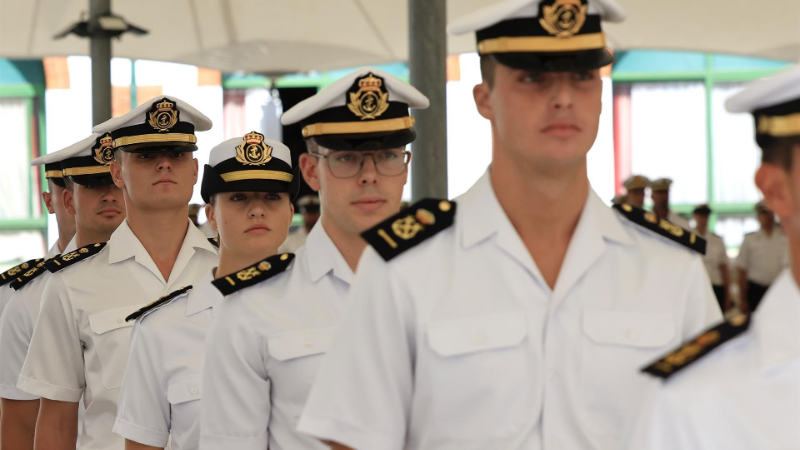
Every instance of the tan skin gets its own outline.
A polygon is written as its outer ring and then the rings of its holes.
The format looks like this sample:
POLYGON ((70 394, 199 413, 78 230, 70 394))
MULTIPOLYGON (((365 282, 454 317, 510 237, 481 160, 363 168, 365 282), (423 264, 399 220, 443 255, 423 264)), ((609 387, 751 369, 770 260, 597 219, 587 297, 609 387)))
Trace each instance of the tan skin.
POLYGON ((662 218, 666 218, 669 213, 669 190, 663 190, 661 191, 652 191, 651 196, 654 204, 653 206, 653 210, 658 216, 662 218))
MULTIPOLYGON (((353 178, 342 179, 334 177, 330 172, 327 161, 307 154, 302 154, 299 162, 305 181, 314 190, 320 192, 321 212, 321 219, 323 227, 351 269, 355 272, 360 258, 367 244, 360 236, 360 233, 374 226, 399 211, 402 195, 403 187, 407 181, 408 170, 397 176, 385 176, 377 172, 372 158, 366 158, 361 172, 353 178)), ((332 150, 319 146, 319 154, 329 155, 332 150)))
MULTIPOLYGON (((71 189, 62 189, 61 205, 77 226, 77 246, 81 247, 96 242, 106 242, 125 216, 125 210, 121 191, 113 185, 93 188, 72 184, 71 189)), ((34 448, 34 433, 40 404, 39 400, 29 401, 17 401, 2 399, 2 405, 8 414, 0 419, 0 438, 8 447, 21 450, 34 448)))
MULTIPOLYGON (((602 84, 598 70, 558 73, 532 73, 496 64, 494 85, 491 87, 485 82, 474 87, 473 94, 479 113, 491 122, 493 143, 492 184, 496 196, 524 243, 550 288, 554 288, 569 244, 587 198, 589 187, 586 168, 586 155, 596 139, 601 108, 602 84), (520 192, 528 193, 521 197, 520 192)), ((328 443, 333 450, 353 450, 348 447, 335 443, 328 443)))
MULTIPOLYGON (((277 253, 278 248, 287 237, 294 210, 288 193, 240 192, 214 194, 212 204, 206 205, 206 214, 211 225, 220 234, 220 246, 219 250, 220 262, 215 274, 216 279, 253 264, 277 253)), ((161 450, 161 447, 154 447, 125 439, 125 450, 161 450)))
POLYGON ((626 198, 626 203, 642 208, 644 207, 645 193, 645 189, 632 189, 627 191, 626 198))
POLYGON ((63 201, 63 193, 65 189, 48 180, 49 192, 42 192, 42 199, 49 214, 55 214, 59 233, 57 244, 60 252, 64 249, 75 234, 76 228, 74 218, 67 211, 63 201))
MULTIPOLYGON (((731 308, 732 300, 730 293, 730 282, 728 265, 725 263, 720 263, 719 268, 722 275, 725 292, 724 310, 726 311, 731 308)), ((699 234, 705 234, 708 230, 708 226, 709 216, 702 214, 693 214, 696 224, 695 228, 699 234)))
MULTIPOLYGON (((748 285, 748 274, 746 269, 738 268, 737 270, 739 287, 742 299, 741 304, 741 309, 743 313, 747 313, 750 309, 747 301, 748 285)), ((761 229, 770 237, 774 231, 775 223, 775 213, 772 211, 759 211, 757 216, 761 229)), ((770 165, 766 164, 768 170, 770 165)))
MULTIPOLYGON (((194 185, 197 181, 198 167, 197 160, 192 158, 191 153, 128 153, 117 150, 117 160, 111 163, 110 169, 114 183, 122 192, 126 208, 128 225, 152 258, 165 280, 168 280, 188 228, 188 206, 194 185)), ((36 450, 74 450, 77 434, 78 403, 42 399, 37 424, 35 446, 36 450)))

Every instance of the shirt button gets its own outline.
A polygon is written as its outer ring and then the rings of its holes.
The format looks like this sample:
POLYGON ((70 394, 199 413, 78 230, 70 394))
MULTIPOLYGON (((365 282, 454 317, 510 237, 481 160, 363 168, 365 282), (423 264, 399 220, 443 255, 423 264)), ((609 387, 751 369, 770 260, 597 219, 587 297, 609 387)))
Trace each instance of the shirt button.
POLYGON ((638 335, 635 330, 631 328, 627 332, 627 336, 628 340, 633 341, 637 339, 638 335))
POLYGON ((122 318, 120 318, 116 320, 117 324, 123 324, 123 322, 124 322, 122 318))
POLYGON ((552 370, 548 371, 548 378, 551 382, 552 381, 556 379, 556 372, 555 370, 552 370))
POLYGON ((558 439, 554 438, 553 438, 548 441, 550 448, 559 448, 560 443, 558 439))
POLYGON ((190 390, 190 393, 193 395, 197 395, 198 393, 198 389, 194 387, 193 386, 190 390))
POLYGON ((311 348, 314 346, 314 342, 312 341, 307 341, 305 345, 305 347, 310 349, 311 348))
POLYGON ((476 342, 482 344, 486 342, 487 340, 487 335, 483 332, 479 332, 476 337, 476 342))

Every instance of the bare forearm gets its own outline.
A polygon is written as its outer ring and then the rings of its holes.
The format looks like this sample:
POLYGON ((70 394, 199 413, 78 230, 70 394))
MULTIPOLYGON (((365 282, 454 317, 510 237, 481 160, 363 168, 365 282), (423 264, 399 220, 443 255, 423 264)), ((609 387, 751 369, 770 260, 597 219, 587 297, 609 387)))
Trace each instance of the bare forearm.
POLYGON ((355 450, 337 443, 327 442, 325 443, 329 445, 331 449, 332 450, 355 450))
POLYGON ((41 399, 40 412, 36 425, 35 444, 35 450, 74 450, 77 440, 78 416, 78 403, 61 402, 45 399, 41 399))
POLYGON ((0 442, 4 442, 4 448, 19 450, 33 450, 35 430, 39 406, 39 400, 29 401, 22 401, 3 399, 0 403, 6 414, 0 416, 0 442))
POLYGON ((125 439, 125 450, 163 450, 163 447, 155 447, 149 446, 136 442, 125 439))

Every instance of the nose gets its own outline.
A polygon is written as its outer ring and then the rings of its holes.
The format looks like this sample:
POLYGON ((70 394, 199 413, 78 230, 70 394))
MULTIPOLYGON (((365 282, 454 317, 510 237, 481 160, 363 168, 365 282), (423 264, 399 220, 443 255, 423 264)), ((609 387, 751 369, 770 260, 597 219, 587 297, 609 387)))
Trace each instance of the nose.
POLYGON ((359 174, 359 182, 363 185, 376 184, 378 174, 375 159, 374 153, 365 153, 361 171, 359 174))
POLYGON ((157 164, 157 170, 171 170, 172 167, 171 162, 172 162, 169 153, 163 153, 158 155, 157 164))
POLYGON ((573 88, 570 80, 564 77, 559 77, 557 81, 554 84, 554 91, 552 99, 552 104, 555 109, 571 109, 573 106, 574 97, 573 88))

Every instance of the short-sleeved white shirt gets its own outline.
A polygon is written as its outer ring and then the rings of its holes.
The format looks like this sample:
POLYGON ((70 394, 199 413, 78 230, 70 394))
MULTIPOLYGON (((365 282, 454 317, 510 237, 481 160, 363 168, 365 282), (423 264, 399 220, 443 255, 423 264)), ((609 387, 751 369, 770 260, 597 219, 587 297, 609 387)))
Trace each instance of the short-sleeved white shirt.
POLYGON ((766 286, 770 286, 786 265, 788 249, 788 241, 782 230, 775 228, 773 232, 769 237, 762 229, 746 235, 736 261, 737 267, 746 270, 748 280, 766 286))
MULTIPOLYGON (((4 313, 0 319, 0 385, 0 398, 25 401, 37 400, 39 396, 27 393, 17 388, 17 382, 25 360, 35 324, 39 314, 42 296, 50 272, 42 268, 43 273, 12 294, 4 313)), ((77 249, 76 236, 65 247, 64 252, 60 252, 56 244, 48 253, 45 258, 49 259, 61 253, 67 253, 77 249)))
POLYGON ((670 222, 679 226, 687 230, 690 230, 690 225, 687 219, 675 212, 670 210, 666 218, 670 222))
POLYGON ((210 271, 202 281, 193 285, 193 289, 175 298, 165 305, 147 313, 135 323, 131 338, 130 358, 120 392, 117 418, 114 427, 115 433, 129 440, 153 447, 165 447, 172 436, 172 450, 199 449, 200 429, 200 401, 202 397, 202 366, 205 348, 205 338, 213 320, 213 306, 222 299, 222 295, 211 283, 213 278, 210 271))
POLYGON ((319 221, 313 228, 307 240, 286 272, 225 297, 221 304, 207 342, 202 409, 201 450, 262 450, 268 447, 272 450, 322 450, 328 448, 315 439, 296 433, 296 426, 319 366, 343 314, 346 296, 354 275, 319 221))
POLYGON ((133 323, 125 321, 125 317, 153 300, 198 280, 216 265, 217 251, 195 227, 189 226, 169 279, 165 280, 148 253, 124 221, 112 235, 106 247, 97 254, 51 275, 44 288, 42 305, 24 366, 17 386, 28 393, 53 400, 78 403, 82 395, 86 408, 81 449, 103 450, 124 448, 124 439, 112 433, 119 390, 128 360, 130 332, 133 323))
POLYGON ((724 284, 724 280, 721 268, 719 267, 723 264, 728 264, 729 260, 727 256, 725 245, 722 237, 708 231, 704 234, 697 234, 707 240, 707 246, 703 261, 712 284, 716 286, 720 286, 724 284))
MULTIPOLYGON (((0 317, 2 317, 4 311, 7 304, 14 293, 14 289, 9 286, 13 280, 8 280, 8 282, 0 287, 0 317)), ((50 249, 47 253, 45 258, 49 258, 60 254, 57 241, 50 249)))
POLYGON ((722 316, 699 255, 635 224, 611 209, 591 190, 568 248, 555 288, 551 291, 495 196, 488 173, 457 201, 454 224, 387 263, 370 247, 362 256, 345 318, 318 375, 299 424, 298 431, 360 450, 457 450, 619 449, 642 396, 656 383, 639 375, 640 368, 722 316))
POLYGON ((664 382, 651 396, 639 417, 639 422, 627 448, 631 450, 721 450, 792 449, 800 448, 800 290, 789 270, 785 270, 774 283, 762 301, 758 311, 753 315, 750 327, 745 333, 724 344, 664 382))

